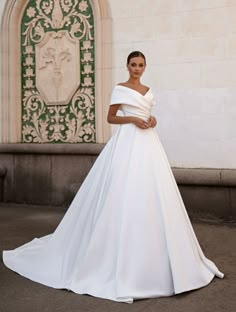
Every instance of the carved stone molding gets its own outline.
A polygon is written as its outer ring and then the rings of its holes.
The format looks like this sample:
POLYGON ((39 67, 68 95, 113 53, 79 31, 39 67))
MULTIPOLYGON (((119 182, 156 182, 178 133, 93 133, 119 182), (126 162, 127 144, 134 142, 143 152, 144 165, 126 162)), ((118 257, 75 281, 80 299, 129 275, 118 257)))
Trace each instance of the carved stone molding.
MULTIPOLYGON (((30 87, 35 74, 29 64, 24 73, 25 77, 25 88, 21 87, 19 78, 21 73, 20 30, 20 23, 23 13, 27 7, 29 1, 19 0, 8 0, 5 6, 1 32, 2 34, 1 50, 2 64, 2 95, 1 108, 2 112, 1 121, 1 142, 10 143, 21 142, 22 114, 20 99, 22 96, 22 90, 26 90, 30 87)), ((95 109, 96 113, 96 142, 102 143, 107 141, 110 136, 110 127, 106 123, 107 104, 109 100, 112 80, 111 77, 111 38, 111 22, 109 9, 106 1, 102 0, 95 1, 90 1, 93 8, 94 15, 96 44, 95 52, 96 65, 94 69, 96 86, 95 93, 96 105, 95 109)), ((36 71, 50 70, 54 78, 54 93, 45 89, 41 89, 40 80, 40 76, 36 83, 39 89, 46 106, 50 109, 54 120, 51 131, 54 131, 55 135, 59 135, 60 130, 58 128, 61 110, 66 110, 65 97, 70 98, 75 90, 76 83, 80 83, 79 77, 73 77, 74 85, 63 93, 64 100, 59 92, 63 83, 63 79, 69 79, 65 74, 65 70, 63 62, 73 63, 72 58, 76 48, 76 44, 72 44, 73 49, 65 50, 61 49, 57 50, 54 45, 46 47, 40 56, 45 58, 41 65, 37 67, 36 71), (59 106, 52 105, 58 100, 59 106), (52 59, 57 58, 57 64, 52 59), (57 130, 52 128, 57 126, 57 130)), ((87 92, 88 87, 93 83, 89 77, 89 75, 93 70, 88 61, 83 68, 83 74, 86 76, 80 89, 79 93, 76 92, 72 99, 72 103, 79 102, 88 103, 92 100, 87 92)), ((72 105, 70 114, 74 114, 74 121, 66 120, 71 123, 71 127, 67 127, 67 136, 71 138, 69 142, 79 142, 78 138, 73 140, 77 134, 79 125, 75 125, 75 121, 82 117, 77 107, 72 105)), ((59 2, 55 1, 54 11, 51 15, 51 36, 56 27, 61 26, 65 21, 59 9, 59 2)), ((30 93, 28 89, 27 97, 23 97, 28 103, 39 95, 30 93)), ((33 18, 35 15, 34 9, 31 7, 27 9, 28 18, 33 18)), ((29 54, 28 62, 31 62, 30 57, 30 47, 25 45, 25 53, 29 54)), ((81 10, 86 10, 86 1, 80 1, 81 10)), ((60 1, 65 4, 63 9, 68 10, 67 6, 72 1, 60 1)), ((84 59, 89 58, 89 54, 84 53, 84 59)), ((41 137, 41 142, 51 142, 41 137)), ((88 111, 86 118, 93 118, 88 111)), ((78 25, 74 25, 74 30, 71 32, 78 30, 78 25)), ((89 43, 84 43, 84 48, 88 47, 89 43)), ((85 133, 92 130, 84 129, 85 133)), ((64 141, 57 138, 55 141, 64 141)), ((38 33, 42 31, 39 26, 38 33)), ((39 50, 40 43, 38 43, 37 48, 39 50)), ((44 128, 43 121, 40 126, 44 128)), ((44 3, 50 3, 50 1, 44 1, 44 3)), ((47 77, 42 75, 41 79, 47 77)), ((45 9, 50 9, 45 6, 45 9)))

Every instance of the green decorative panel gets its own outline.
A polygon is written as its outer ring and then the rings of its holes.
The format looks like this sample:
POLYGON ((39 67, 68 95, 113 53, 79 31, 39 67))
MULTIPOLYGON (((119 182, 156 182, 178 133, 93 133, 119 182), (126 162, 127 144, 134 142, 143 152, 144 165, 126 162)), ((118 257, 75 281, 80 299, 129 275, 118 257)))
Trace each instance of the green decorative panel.
POLYGON ((92 7, 88 0, 31 0, 26 7, 22 20, 21 37, 22 71, 21 77, 22 85, 22 142, 33 143, 46 143, 55 142, 60 143, 95 142, 95 81, 94 76, 95 64, 94 41, 94 23, 92 7))

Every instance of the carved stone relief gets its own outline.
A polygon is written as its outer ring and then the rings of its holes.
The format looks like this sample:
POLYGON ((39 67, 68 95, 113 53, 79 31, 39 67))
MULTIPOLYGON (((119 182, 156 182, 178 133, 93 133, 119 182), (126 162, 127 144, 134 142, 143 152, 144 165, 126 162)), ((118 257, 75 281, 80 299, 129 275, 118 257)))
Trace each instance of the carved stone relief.
POLYGON ((28 2, 22 20, 22 113, 22 142, 37 143, 56 142, 60 143, 95 142, 95 117, 94 50, 94 25, 92 8, 89 0, 37 0, 28 2))

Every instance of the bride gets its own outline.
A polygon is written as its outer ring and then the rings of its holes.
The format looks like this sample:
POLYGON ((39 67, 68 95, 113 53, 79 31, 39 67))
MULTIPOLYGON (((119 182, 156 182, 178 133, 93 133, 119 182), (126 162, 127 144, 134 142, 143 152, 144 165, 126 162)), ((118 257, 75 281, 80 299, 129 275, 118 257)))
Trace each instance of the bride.
POLYGON ((67 289, 79 294, 85 294, 121 302, 131 303, 137 299, 169 296, 206 286, 216 276, 223 279, 224 274, 220 272, 214 263, 205 257, 196 237, 162 146, 155 130, 157 121, 150 113, 155 101, 151 89, 141 83, 140 79, 146 67, 145 55, 138 51, 134 51, 128 56, 127 65, 129 72, 129 81, 116 85, 113 90, 107 119, 109 123, 121 125, 103 149, 71 204, 67 212, 54 233, 33 240, 13 250, 3 252, 3 261, 8 268, 34 281, 59 289, 67 289), (118 109, 122 111, 125 116, 117 116, 118 109))

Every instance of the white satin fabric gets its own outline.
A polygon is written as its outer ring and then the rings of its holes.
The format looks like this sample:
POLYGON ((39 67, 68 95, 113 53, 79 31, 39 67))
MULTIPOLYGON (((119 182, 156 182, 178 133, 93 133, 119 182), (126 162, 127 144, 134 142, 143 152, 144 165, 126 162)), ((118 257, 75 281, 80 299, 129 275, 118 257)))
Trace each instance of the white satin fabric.
MULTIPOLYGON (((151 128, 143 130, 132 124, 121 125, 102 151, 75 197, 64 217, 54 233, 40 238, 36 238, 24 245, 13 250, 3 252, 3 260, 6 266, 31 280, 56 288, 64 288, 79 294, 87 294, 116 301, 131 303, 136 299, 169 296, 205 286, 216 276, 223 279, 224 274, 219 271, 215 264, 204 256, 191 224, 164 151, 155 130, 151 128)), ((144 96, 134 90, 119 85, 114 88, 111 99, 111 104, 121 104, 120 109, 127 115, 139 116, 144 119, 148 118, 154 102, 153 94, 150 89, 144 96)))

